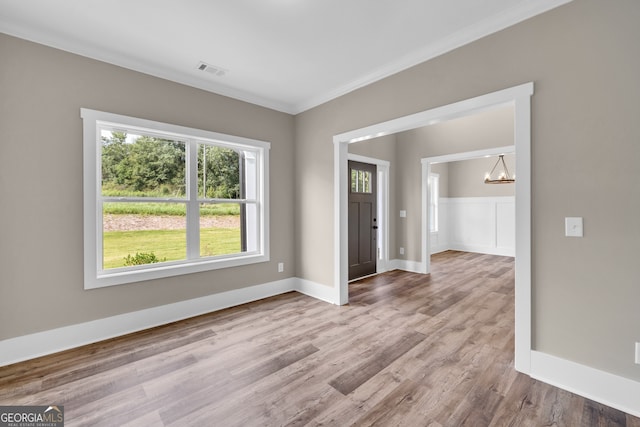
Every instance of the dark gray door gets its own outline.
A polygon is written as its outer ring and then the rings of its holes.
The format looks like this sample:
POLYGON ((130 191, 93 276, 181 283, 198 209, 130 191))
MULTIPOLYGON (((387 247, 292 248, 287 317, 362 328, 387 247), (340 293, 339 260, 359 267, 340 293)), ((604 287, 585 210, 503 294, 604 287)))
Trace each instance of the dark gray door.
POLYGON ((377 245, 377 211, 376 166, 359 162, 349 161, 349 207, 348 212, 349 280, 376 273, 377 245))

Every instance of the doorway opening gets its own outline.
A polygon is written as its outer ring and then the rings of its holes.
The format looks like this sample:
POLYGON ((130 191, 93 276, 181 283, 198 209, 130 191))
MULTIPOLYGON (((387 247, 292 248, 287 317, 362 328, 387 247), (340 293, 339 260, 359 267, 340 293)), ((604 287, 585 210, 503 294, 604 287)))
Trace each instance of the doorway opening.
POLYGON ((422 199, 422 218, 421 237, 422 253, 421 270, 425 272, 430 272, 431 255, 433 250, 432 238, 433 234, 432 230, 434 222, 433 211, 432 206, 434 198, 432 185, 428 185, 432 179, 432 165, 436 164, 478 159, 489 157, 493 157, 501 155, 515 153, 515 145, 499 147, 458 153, 421 159, 422 175, 421 189, 422 199))
MULTIPOLYGON (((515 369, 528 374, 531 368, 531 168, 531 97, 533 93, 533 82, 446 105, 334 136, 334 297, 334 301, 339 304, 348 304, 348 194, 347 190, 348 176, 348 144, 421 127, 452 119, 466 116, 500 106, 512 105, 514 112, 514 142, 518 175, 516 182, 516 255, 515 268, 516 272, 515 289, 515 369)), ((426 259, 426 247, 422 246, 422 259, 426 259)), ((422 223, 422 230, 428 229, 428 223, 422 223)), ((429 270, 420 271, 428 275, 429 270)), ((423 209, 427 201, 423 200, 423 209)), ((427 268, 429 264, 422 262, 427 268)))
POLYGON ((377 167, 372 164, 348 160, 349 176, 348 216, 349 220, 348 232, 349 250, 348 249, 349 269, 348 277, 349 281, 373 275, 377 272, 378 245, 377 240, 378 227, 377 202, 377 167))

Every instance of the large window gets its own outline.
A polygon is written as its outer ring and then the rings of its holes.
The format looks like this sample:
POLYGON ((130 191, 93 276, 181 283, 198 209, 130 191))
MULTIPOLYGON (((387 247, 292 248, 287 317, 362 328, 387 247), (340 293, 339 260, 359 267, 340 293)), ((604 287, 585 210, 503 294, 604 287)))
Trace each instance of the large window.
POLYGON ((268 261, 268 196, 267 188, 269 143, 87 109, 81 109, 84 129, 85 289, 94 288, 208 270, 268 261))

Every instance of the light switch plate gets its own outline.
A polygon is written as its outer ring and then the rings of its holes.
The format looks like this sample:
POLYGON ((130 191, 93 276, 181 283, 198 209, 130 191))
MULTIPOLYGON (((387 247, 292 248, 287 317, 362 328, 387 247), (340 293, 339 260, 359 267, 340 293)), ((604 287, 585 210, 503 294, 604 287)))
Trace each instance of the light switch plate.
POLYGON ((400 210, 400 216, 401 218, 405 218, 406 216, 406 210, 400 210))
POLYGON ((636 364, 640 364, 640 342, 636 342, 635 345, 635 362, 636 364))
POLYGON ((583 217, 565 217, 565 237, 583 237, 583 217))

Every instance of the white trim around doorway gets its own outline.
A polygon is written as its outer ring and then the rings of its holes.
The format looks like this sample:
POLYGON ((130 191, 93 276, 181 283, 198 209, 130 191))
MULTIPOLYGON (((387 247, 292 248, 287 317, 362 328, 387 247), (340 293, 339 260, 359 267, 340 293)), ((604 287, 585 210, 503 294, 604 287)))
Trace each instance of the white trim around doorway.
POLYGON ((534 91, 533 81, 524 84, 435 108, 340 134, 334 136, 334 298, 338 304, 348 304, 348 217, 347 194, 348 172, 347 162, 348 156, 348 144, 377 137, 396 133, 466 116, 498 107, 509 105, 514 106, 514 142, 516 153, 516 169, 518 173, 516 184, 516 256, 515 267, 516 271, 515 290, 515 367, 518 371, 529 374, 531 369, 531 335, 532 329, 531 308, 531 97, 534 91))

